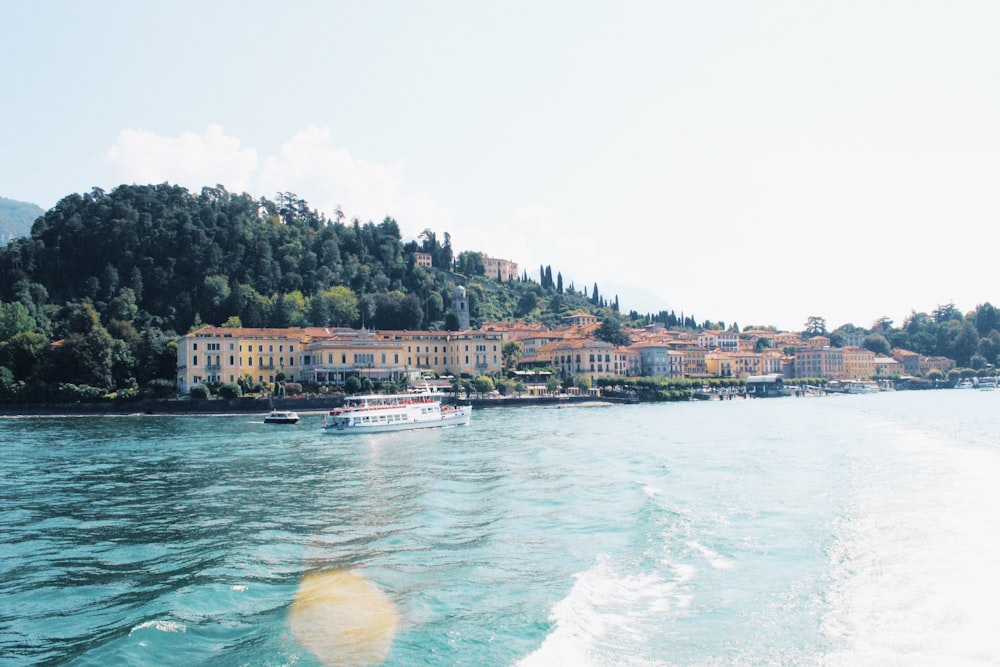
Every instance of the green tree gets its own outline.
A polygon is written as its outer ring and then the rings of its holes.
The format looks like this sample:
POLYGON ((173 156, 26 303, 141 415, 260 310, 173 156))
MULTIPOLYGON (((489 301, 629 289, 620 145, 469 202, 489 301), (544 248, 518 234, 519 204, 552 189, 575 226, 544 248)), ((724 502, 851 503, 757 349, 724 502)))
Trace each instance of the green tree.
POLYGON ((124 341, 114 339, 102 325, 93 306, 86 302, 71 309, 68 319, 71 332, 47 353, 45 360, 44 378, 53 384, 66 383, 94 387, 106 393, 129 385, 128 379, 132 378, 135 363, 131 351, 124 341))
POLYGON ((23 381, 28 379, 44 356, 50 343, 49 339, 43 334, 31 331, 24 331, 16 334, 6 341, 0 342, 0 365, 10 369, 15 379, 23 381))
POLYGON ((476 392, 480 395, 493 392, 496 389, 493 381, 490 377, 483 375, 479 375, 472 381, 476 392))
POLYGON ((812 337, 820 335, 825 335, 827 331, 825 319, 822 317, 813 315, 815 316, 809 316, 805 325, 805 333, 807 337, 812 337))
POLYGON ((220 386, 217 393, 222 399, 231 400, 240 397, 242 394, 242 390, 239 384, 234 382, 235 383, 225 383, 220 386))
POLYGON ((986 364, 993 365, 997 363, 998 352, 1000 352, 1000 347, 998 347, 997 342, 993 337, 984 337, 980 339, 977 350, 977 353, 985 360, 986 364))
POLYGON ((518 361, 520 360, 522 352, 522 344, 517 340, 508 340, 503 343, 502 350, 502 365, 504 369, 509 370, 516 369, 518 361))
POLYGON ((932 315, 936 323, 944 323, 951 320, 961 321, 963 319, 961 313, 957 308, 954 303, 947 303, 949 304, 940 305, 933 311, 932 315))
POLYGON ((331 326, 348 327, 357 322, 359 315, 358 299, 352 290, 345 286, 334 286, 322 292, 322 296, 326 301, 329 309, 331 326))
POLYGON ((9 339, 19 333, 33 331, 37 325, 28 308, 23 304, 19 302, 11 303, 0 303, 0 341, 4 341, 9 339))
POLYGON ((988 302, 977 307, 975 314, 975 325, 978 332, 981 337, 986 337, 994 330, 1000 327, 1000 314, 994 306, 988 302))
POLYGON ((623 332, 620 321, 614 318, 608 318, 602 322, 595 334, 596 339, 610 343, 616 346, 627 346, 631 344, 630 338, 623 332))
POLYGON ((276 301, 274 317, 274 326, 281 327, 299 327, 305 325, 306 305, 304 296, 301 291, 296 290, 292 292, 284 294, 276 301))
POLYGON ((958 334, 954 339, 954 359, 959 366, 970 366, 972 357, 975 353, 978 347, 979 341, 978 333, 975 327, 971 322, 966 321, 959 326, 958 334))
POLYGON ((0 401, 10 400, 16 397, 20 389, 19 384, 14 378, 12 371, 8 368, 4 366, 0 366, 0 401))
POLYGON ((877 355, 888 356, 891 352, 891 347, 889 341, 883 336, 879 334, 872 334, 865 337, 862 344, 863 348, 875 353, 877 355))

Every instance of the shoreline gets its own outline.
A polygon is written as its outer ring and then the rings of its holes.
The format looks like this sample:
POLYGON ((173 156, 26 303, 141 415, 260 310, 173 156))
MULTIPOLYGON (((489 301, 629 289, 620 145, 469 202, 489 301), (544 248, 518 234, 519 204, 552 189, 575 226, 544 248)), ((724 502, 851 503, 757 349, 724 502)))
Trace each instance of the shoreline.
MULTIPOLYGON (((21 404, 13 405, 0 405, 0 419, 36 417, 123 417, 156 416, 232 416, 265 414, 273 409, 292 410, 300 414, 322 414, 343 404, 342 397, 328 398, 308 397, 303 398, 259 399, 240 398, 231 400, 215 399, 192 400, 188 399, 149 399, 132 403, 21 404)), ((468 404, 477 409, 516 407, 561 407, 566 406, 587 407, 629 403, 633 401, 611 397, 577 396, 503 397, 462 399, 457 400, 451 396, 445 396, 443 402, 468 404)))

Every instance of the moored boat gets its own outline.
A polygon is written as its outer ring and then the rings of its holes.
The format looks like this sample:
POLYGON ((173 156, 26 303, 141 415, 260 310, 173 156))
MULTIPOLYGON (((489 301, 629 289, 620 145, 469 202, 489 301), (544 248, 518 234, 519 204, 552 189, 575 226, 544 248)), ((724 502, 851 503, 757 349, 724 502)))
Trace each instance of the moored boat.
POLYGON ((264 423, 271 424, 296 424, 299 420, 299 416, 294 411, 272 410, 269 414, 264 417, 264 423))
POLYGON ((372 433, 444 427, 469 424, 472 406, 443 405, 441 394, 430 391, 408 394, 374 394, 346 397, 343 407, 330 411, 322 425, 327 432, 338 434, 353 433, 372 433))

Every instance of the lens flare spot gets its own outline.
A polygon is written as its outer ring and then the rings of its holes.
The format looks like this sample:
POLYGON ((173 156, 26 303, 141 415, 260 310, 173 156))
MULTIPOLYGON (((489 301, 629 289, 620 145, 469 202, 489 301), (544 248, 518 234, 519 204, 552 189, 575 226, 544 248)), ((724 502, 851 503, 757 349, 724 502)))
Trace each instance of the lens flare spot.
POLYGON ((306 575, 301 582, 289 611, 288 624, 296 639, 326 665, 342 665, 359 666, 380 664, 386 659, 398 627, 398 612, 391 599, 379 588, 363 576, 351 570, 336 570, 306 575))

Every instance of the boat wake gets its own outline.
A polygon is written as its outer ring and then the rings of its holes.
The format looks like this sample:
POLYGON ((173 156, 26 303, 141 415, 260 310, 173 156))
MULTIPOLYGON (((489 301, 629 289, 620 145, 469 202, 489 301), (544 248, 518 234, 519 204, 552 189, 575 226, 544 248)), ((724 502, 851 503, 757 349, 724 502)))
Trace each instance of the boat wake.
POLYGON ((550 615, 554 627, 538 649, 520 661, 518 667, 537 667, 551 665, 650 665, 665 664, 648 655, 650 639, 656 636, 659 629, 656 620, 670 614, 682 614, 689 601, 687 596, 679 594, 678 590, 690 573, 678 572, 680 578, 669 582, 656 572, 630 574, 622 573, 609 556, 603 555, 592 568, 574 575, 575 582, 568 596, 554 606, 550 615))

